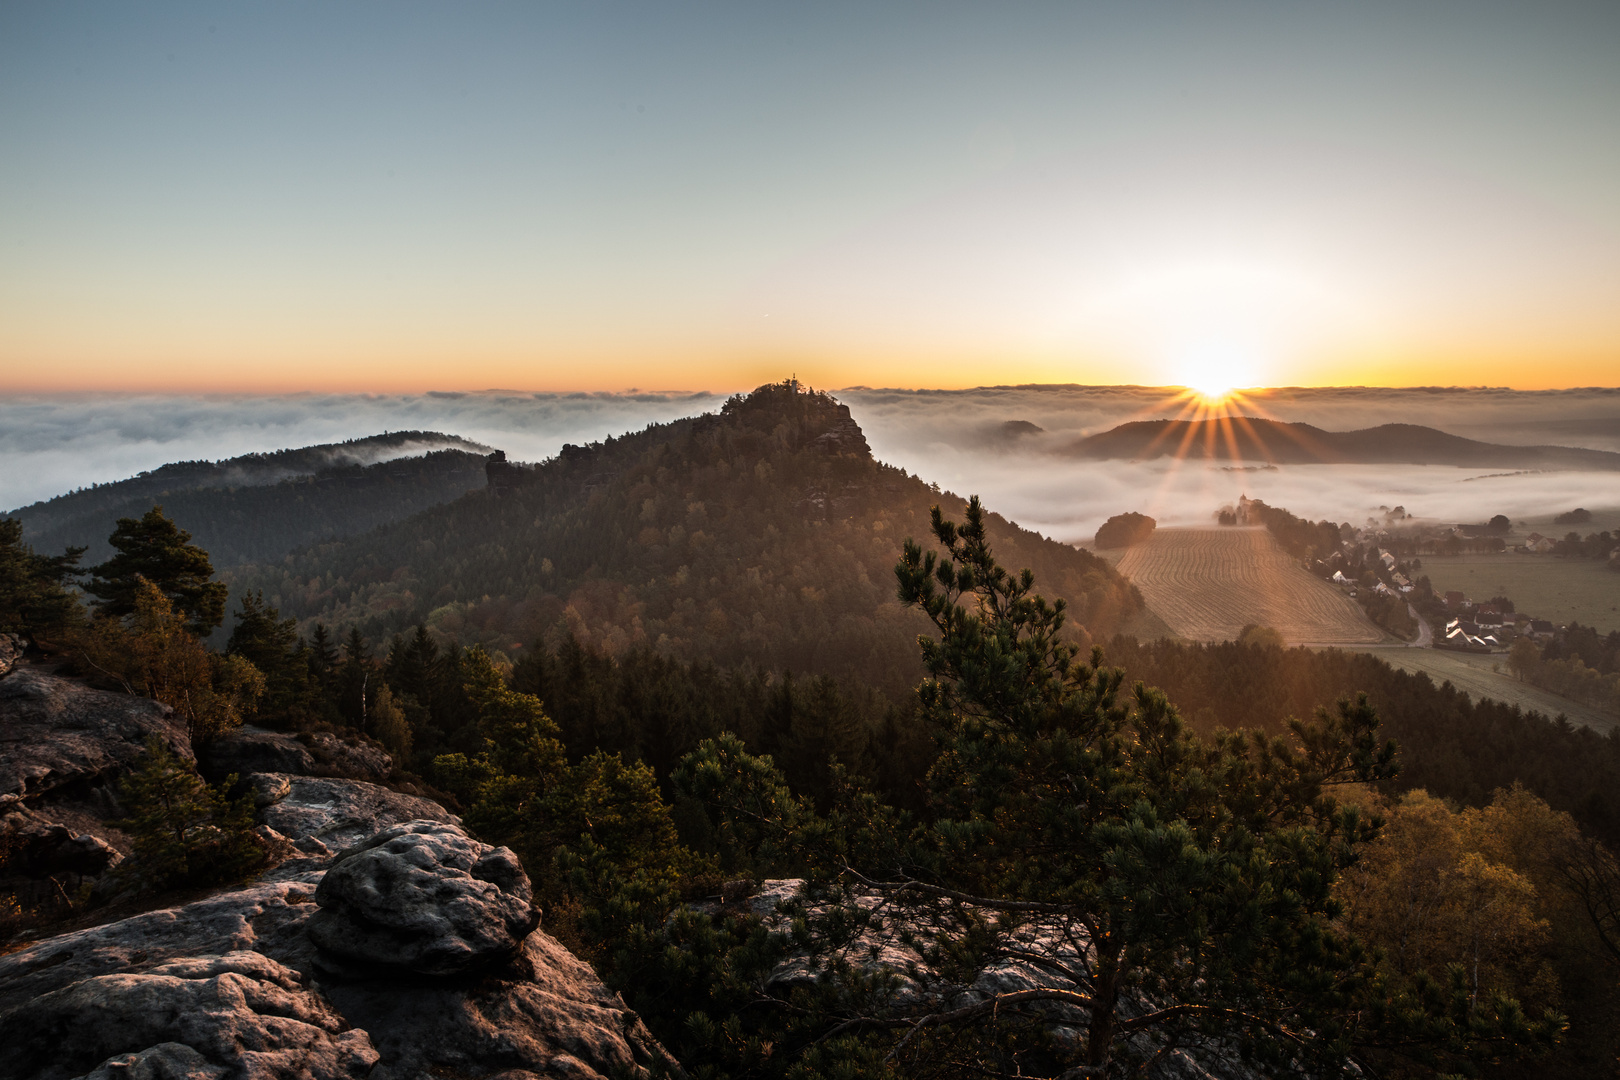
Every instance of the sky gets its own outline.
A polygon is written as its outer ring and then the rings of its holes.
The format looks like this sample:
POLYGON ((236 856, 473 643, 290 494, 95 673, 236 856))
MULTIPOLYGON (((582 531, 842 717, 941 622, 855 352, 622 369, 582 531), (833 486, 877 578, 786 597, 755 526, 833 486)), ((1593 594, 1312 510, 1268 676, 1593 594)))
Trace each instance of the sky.
POLYGON ((1488 385, 1528 389, 1616 384, 1620 363, 1620 8, 1616 3, 1010 3, 633 3, 600 2, 113 4, 68 2, 0 4, 0 395, 82 392, 418 393, 463 390, 732 392, 793 373, 820 386, 966 387, 1012 383, 1488 385))

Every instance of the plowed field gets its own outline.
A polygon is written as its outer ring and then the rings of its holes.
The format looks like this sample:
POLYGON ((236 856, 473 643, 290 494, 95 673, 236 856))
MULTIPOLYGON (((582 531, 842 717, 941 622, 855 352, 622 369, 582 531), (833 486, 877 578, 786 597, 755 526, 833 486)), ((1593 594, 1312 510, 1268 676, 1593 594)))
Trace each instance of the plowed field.
POLYGON ((1235 640, 1246 624, 1262 624, 1276 629, 1288 643, 1341 644, 1372 643, 1387 639, 1355 602, 1300 568, 1263 527, 1231 527, 1216 529, 1157 529, 1149 540, 1126 550, 1116 567, 1137 585, 1149 607, 1181 637, 1201 641, 1235 640))

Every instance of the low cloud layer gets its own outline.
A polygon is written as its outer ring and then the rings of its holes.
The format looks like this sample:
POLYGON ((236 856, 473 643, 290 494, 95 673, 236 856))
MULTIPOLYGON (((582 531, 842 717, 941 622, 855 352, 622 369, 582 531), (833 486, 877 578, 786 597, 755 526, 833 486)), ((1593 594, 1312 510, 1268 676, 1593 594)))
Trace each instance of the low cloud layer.
POLYGON ((432 430, 505 449, 516 460, 535 460, 554 455, 565 442, 584 442, 719 407, 724 397, 708 394, 524 394, 490 392, 411 395, 301 395, 280 397, 103 395, 80 397, 0 397, 0 507, 19 507, 89 484, 118 480, 172 461, 227 458, 244 454, 353 439, 388 431, 432 430))
MULTIPOLYGON (((1620 473, 1561 472, 1493 475, 1491 470, 1440 467, 1298 466, 1246 471, 1212 463, 1074 461, 1050 456, 1045 449, 1134 420, 1176 417, 1182 409, 1172 392, 1142 387, 1010 387, 959 391, 847 390, 838 394, 864 428, 877 456, 963 495, 979 493, 991 506, 1027 527, 1064 541, 1089 541, 1106 517, 1127 511, 1145 512, 1167 525, 1208 524, 1217 509, 1245 494, 1311 517, 1358 522, 1381 506, 1404 505, 1411 514, 1438 521, 1478 521, 1502 512, 1517 518, 1542 517, 1581 505, 1592 509, 1620 507, 1620 473), (1008 435, 1006 425, 1019 420, 1042 428, 1042 434, 1008 435)), ((1488 442, 1577 446, 1620 451, 1620 389, 1525 392, 1495 390, 1279 389, 1247 397, 1243 413, 1317 425, 1327 430, 1351 430, 1393 422, 1422 424, 1488 442)))
MULTIPOLYGON (((1242 472, 1212 464, 1077 462, 1050 457, 1043 448, 1131 420, 1175 416, 1179 409, 1169 393, 1140 387, 1050 387, 936 391, 852 389, 835 392, 851 409, 878 457, 961 494, 980 493, 997 511, 1059 540, 1085 540, 1111 514, 1136 509, 1169 524, 1206 523, 1217 508, 1244 493, 1316 518, 1358 521, 1381 505, 1403 505, 1414 514, 1436 520, 1482 520, 1496 513, 1535 518, 1581 505, 1593 509, 1620 508, 1620 473, 1489 474, 1487 470, 1430 467, 1302 466, 1242 472), (1009 420, 1043 428, 1042 434, 1008 435, 1009 420)), ((0 506, 14 507, 179 460, 212 459, 412 429, 440 431, 504 449, 517 461, 553 456, 564 442, 582 443, 721 406, 719 394, 488 394, 342 395, 266 397, 106 396, 0 398, 0 506)), ((1620 390, 1567 391, 1308 389, 1272 391, 1249 398, 1245 412, 1342 430, 1394 421, 1425 424, 1488 442, 1568 445, 1620 451, 1620 390)))

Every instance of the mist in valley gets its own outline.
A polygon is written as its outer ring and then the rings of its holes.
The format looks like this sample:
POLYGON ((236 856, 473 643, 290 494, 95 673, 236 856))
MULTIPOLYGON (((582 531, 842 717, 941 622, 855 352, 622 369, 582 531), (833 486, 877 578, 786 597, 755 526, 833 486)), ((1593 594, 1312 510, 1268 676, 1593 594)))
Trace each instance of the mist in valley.
MULTIPOLYGON (((980 494, 995 510, 1056 540, 1086 543, 1106 517, 1126 511, 1146 512, 1165 525, 1208 525, 1217 509, 1245 494, 1311 517, 1359 523, 1388 505, 1430 521, 1477 521, 1502 512, 1517 520, 1544 518, 1580 504, 1594 510, 1620 506, 1620 473, 1512 472, 1428 466, 1313 465, 1254 468, 1233 463, 1074 461, 1055 453, 1066 443, 1128 421, 1176 417, 1185 408, 1176 391, 1159 387, 986 387, 959 391, 848 389, 834 392, 860 423, 876 457, 961 495, 980 494)), ((720 408, 727 395, 720 392, 555 394, 490 391, 409 395, 176 396, 68 396, 0 399, 0 450, 9 466, 0 475, 0 506, 20 506, 93 483, 117 480, 173 461, 221 458, 410 429, 438 431, 504 449, 513 460, 544 460, 566 444, 596 441, 655 423, 720 408)), ((1528 392, 1487 389, 1294 388, 1249 392, 1238 405, 1242 413, 1344 430, 1395 422, 1423 424, 1488 442, 1620 448, 1620 390, 1528 392)), ((396 453, 421 453, 434 446, 401 447, 396 453)))

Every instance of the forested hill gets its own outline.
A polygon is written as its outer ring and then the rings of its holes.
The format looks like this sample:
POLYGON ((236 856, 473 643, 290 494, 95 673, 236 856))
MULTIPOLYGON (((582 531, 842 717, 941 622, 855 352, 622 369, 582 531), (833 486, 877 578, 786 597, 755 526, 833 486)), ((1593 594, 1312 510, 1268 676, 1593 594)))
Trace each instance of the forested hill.
MULTIPOLYGON (((787 382, 730 400, 720 413, 684 419, 585 447, 566 447, 558 457, 531 469, 491 462, 491 488, 369 534, 302 552, 283 564, 243 569, 232 588, 259 588, 283 614, 383 636, 423 620, 466 643, 481 642, 511 654, 545 635, 571 630, 583 641, 616 652, 641 643, 677 658, 857 677, 892 692, 904 692, 919 676, 916 636, 925 629, 923 616, 898 604, 893 569, 904 538, 926 539, 931 505, 959 516, 963 502, 874 459, 846 407, 787 382)), ((1100 637, 1131 624, 1143 610, 1139 594, 1102 560, 993 517, 992 537, 1003 564, 1034 569, 1043 595, 1068 598, 1075 621, 1100 637)))
POLYGON ((1150 459, 1167 456, 1224 460, 1263 461, 1280 464, 1376 463, 1385 464, 1422 464, 1470 467, 1620 470, 1620 454, 1606 451, 1552 446, 1509 446, 1479 442, 1420 425, 1388 424, 1358 431, 1332 432, 1306 424, 1245 417, 1193 421, 1136 421, 1075 441, 1059 452, 1072 457, 1104 459, 1150 459))
POLYGON ((86 488, 9 513, 23 523, 25 541, 39 552, 57 552, 68 546, 87 546, 86 563, 100 562, 112 553, 106 541, 119 517, 138 517, 158 503, 210 554, 216 567, 279 559, 293 549, 319 541, 357 534, 456 498, 485 484, 484 455, 489 448, 459 437, 432 432, 404 432, 224 460, 173 463, 126 480, 86 488))

